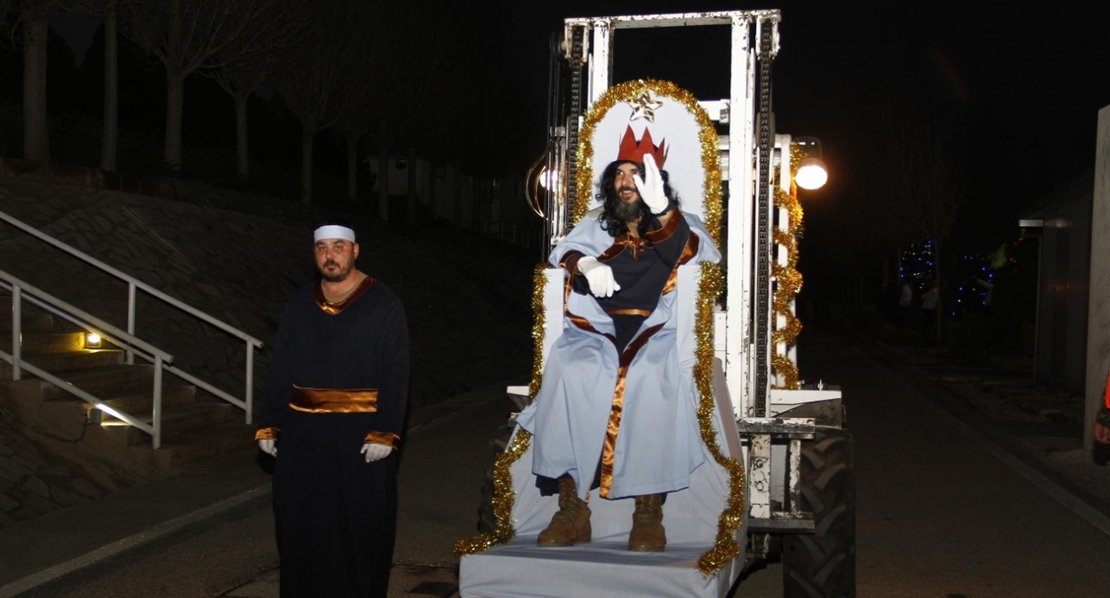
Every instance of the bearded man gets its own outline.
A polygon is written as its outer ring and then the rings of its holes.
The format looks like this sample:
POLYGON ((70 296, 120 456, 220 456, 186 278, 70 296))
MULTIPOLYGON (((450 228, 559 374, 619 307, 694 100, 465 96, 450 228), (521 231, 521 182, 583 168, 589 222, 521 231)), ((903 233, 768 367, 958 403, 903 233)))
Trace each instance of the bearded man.
POLYGON ((605 500, 629 499, 635 503, 628 543, 631 551, 663 551, 666 543, 662 505, 666 494, 688 488, 690 473, 704 461, 694 405, 695 388, 689 364, 679 364, 675 297, 679 265, 721 259, 711 237, 696 216, 680 212, 678 201, 659 167, 666 158, 665 150, 653 145, 647 135, 638 143, 628 129, 617 160, 609 164, 602 174, 597 197, 604 205, 588 215, 555 247, 548 260, 568 273, 563 333, 551 348, 537 397, 517 418, 517 423, 532 434, 533 467, 541 494, 558 494, 559 510, 536 539, 540 546, 567 546, 591 541, 589 494, 594 487, 605 500))
POLYGON ((386 286, 356 268, 359 249, 353 229, 343 224, 325 224, 314 232, 315 261, 321 279, 293 291, 283 312, 268 372, 256 438, 262 451, 275 457, 273 473, 273 504, 280 561, 280 594, 283 598, 327 596, 386 597, 394 544, 397 503, 396 457, 408 396, 409 358, 407 323, 401 302, 386 286))

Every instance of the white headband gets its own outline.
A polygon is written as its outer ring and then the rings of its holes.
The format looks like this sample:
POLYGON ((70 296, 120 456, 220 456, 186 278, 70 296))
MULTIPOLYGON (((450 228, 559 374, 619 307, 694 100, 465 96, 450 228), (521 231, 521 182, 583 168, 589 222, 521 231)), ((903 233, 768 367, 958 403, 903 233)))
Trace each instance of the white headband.
POLYGON ((350 228, 338 225, 325 225, 316 229, 314 233, 314 243, 324 239, 342 239, 353 243, 356 242, 355 232, 350 228))

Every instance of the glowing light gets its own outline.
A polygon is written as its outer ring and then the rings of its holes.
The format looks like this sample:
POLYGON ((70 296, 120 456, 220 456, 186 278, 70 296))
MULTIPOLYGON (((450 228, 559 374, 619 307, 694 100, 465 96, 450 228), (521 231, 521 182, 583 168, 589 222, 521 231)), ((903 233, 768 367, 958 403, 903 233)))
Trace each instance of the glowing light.
POLYGON ((91 349, 100 348, 102 340, 99 334, 93 333, 88 333, 86 336, 86 348, 91 349))
POLYGON ((828 176, 827 170, 822 160, 813 157, 803 159, 800 163, 795 177, 795 181, 799 187, 809 190, 814 190, 820 188, 827 182, 828 176))

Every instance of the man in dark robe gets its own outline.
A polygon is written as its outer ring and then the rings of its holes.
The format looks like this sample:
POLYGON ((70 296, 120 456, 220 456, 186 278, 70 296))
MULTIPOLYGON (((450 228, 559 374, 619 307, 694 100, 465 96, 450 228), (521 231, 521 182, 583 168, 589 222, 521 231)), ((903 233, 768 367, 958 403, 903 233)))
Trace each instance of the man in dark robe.
POLYGON ((359 251, 352 228, 331 223, 315 230, 315 260, 321 279, 293 291, 284 310, 270 364, 256 437, 262 450, 274 456, 273 496, 277 541, 281 561, 280 592, 282 597, 386 597, 395 536, 397 501, 396 458, 408 395, 409 355, 407 324, 401 302, 387 287, 354 267, 359 251))

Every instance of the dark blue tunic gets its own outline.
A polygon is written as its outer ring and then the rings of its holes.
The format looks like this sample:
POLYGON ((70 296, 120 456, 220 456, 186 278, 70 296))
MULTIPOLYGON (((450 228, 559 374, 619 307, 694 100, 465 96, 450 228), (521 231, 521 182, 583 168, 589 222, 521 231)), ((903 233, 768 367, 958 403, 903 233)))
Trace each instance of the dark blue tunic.
POLYGON ((395 534, 396 510, 396 454, 369 464, 359 452, 368 435, 400 438, 407 403, 409 356, 407 326, 404 311, 397 297, 380 282, 371 281, 371 285, 332 316, 317 303, 317 282, 294 291, 285 309, 269 368, 260 417, 261 426, 279 429, 273 480, 275 522, 281 565, 281 595, 285 598, 304 596, 386 596, 395 534), (290 408, 294 385, 305 388, 377 390, 377 413, 310 413, 290 408))

